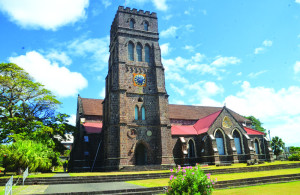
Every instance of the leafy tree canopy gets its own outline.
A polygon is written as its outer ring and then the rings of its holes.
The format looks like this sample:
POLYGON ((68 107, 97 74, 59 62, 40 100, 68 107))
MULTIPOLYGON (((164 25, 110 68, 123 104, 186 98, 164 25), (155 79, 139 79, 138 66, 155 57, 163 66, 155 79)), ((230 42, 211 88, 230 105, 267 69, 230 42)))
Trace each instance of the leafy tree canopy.
POLYGON ((280 155, 278 154, 282 153, 283 150, 282 150, 285 146, 285 144, 282 140, 282 139, 277 136, 273 137, 271 142, 271 146, 273 150, 275 155, 280 155))
POLYGON ((252 124, 254 129, 264 133, 266 133, 266 129, 262 127, 263 122, 262 124, 259 119, 258 119, 253 116, 247 116, 249 117, 244 117, 248 119, 252 122, 252 124))
POLYGON ((65 139, 64 134, 75 130, 75 128, 67 123, 68 115, 56 112, 56 110, 59 106, 61 104, 49 90, 45 89, 43 85, 37 82, 33 81, 29 74, 20 67, 12 63, 1 63, 0 66, 0 143, 8 143, 12 141, 28 139, 34 140, 47 145, 49 147, 61 152, 63 148, 58 140, 54 138, 54 135, 59 135, 65 139))

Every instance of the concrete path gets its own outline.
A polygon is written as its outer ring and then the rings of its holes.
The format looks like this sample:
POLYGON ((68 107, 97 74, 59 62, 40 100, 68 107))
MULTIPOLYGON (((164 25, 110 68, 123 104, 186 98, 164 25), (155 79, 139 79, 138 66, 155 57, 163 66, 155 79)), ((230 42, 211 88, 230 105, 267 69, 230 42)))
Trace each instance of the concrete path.
POLYGON ((52 177, 69 177, 71 176, 67 173, 61 172, 57 173, 52 177))
POLYGON ((145 188, 145 187, 127 183, 125 182, 111 182, 107 183, 92 183, 72 184, 67 184, 49 185, 48 188, 43 192, 48 194, 55 193, 60 193, 79 192, 83 192, 102 191, 115 190, 128 189, 145 188))

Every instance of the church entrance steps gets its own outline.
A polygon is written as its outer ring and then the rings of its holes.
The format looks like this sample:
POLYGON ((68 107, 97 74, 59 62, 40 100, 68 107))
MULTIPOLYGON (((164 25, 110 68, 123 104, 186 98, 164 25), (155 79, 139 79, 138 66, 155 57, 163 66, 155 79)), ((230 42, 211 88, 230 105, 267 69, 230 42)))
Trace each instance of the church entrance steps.
MULTIPOLYGON (((166 173, 159 173, 137 174, 118 175, 96 176, 90 176, 68 177, 59 177, 31 178, 27 178, 24 185, 47 185, 64 184, 87 183, 94 183, 113 182, 122 181, 137 180, 152 179, 165 178, 169 178, 171 171, 166 173)), ((272 170, 287 169, 298 168, 300 167, 300 163, 294 163, 292 164, 273 165, 269 166, 258 166, 238 168, 216 169, 204 169, 204 173, 210 173, 213 175, 219 174, 238 173, 248 172, 265 171, 272 170)), ((8 179, 0 179, 0 186, 4 186, 8 179)), ((18 185, 20 185, 21 179, 19 179, 18 185)), ((122 172, 119 173, 122 174, 122 172)))
MULTIPOLYGON (((215 189, 221 189, 232 188, 241 187, 252 186, 268 184, 280 183, 284 183, 294 181, 299 181, 300 179, 300 174, 291 174, 289 175, 282 175, 276 176, 262 177, 246 179, 233 180, 223 181, 217 182, 214 186, 215 189)), ((133 194, 131 195, 148 194, 157 194, 164 193, 167 188, 168 187, 153 187, 151 188, 141 188, 129 189, 113 190, 101 191, 81 192, 59 193, 55 193, 56 195, 73 194, 122 194, 126 195, 133 194)))

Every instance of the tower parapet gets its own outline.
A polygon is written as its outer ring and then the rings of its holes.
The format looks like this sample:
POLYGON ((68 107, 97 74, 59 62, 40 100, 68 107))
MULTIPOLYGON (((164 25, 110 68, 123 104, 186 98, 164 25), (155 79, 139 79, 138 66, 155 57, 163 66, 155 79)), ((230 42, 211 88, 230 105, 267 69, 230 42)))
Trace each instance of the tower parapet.
POLYGON ((151 12, 151 13, 148 11, 140 10, 134 9, 136 8, 131 9, 127 7, 126 8, 123 6, 119 6, 118 9, 118 11, 123 12, 125 12, 131 14, 135 14, 143 16, 152 17, 157 18, 157 16, 156 12, 151 12))

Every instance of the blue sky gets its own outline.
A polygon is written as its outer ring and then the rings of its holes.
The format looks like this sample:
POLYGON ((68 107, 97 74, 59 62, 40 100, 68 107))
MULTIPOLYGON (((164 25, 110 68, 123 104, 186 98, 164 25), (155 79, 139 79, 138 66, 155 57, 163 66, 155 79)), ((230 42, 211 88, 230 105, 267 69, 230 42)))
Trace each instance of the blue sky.
POLYGON ((280 136, 287 146, 300 146, 299 136, 300 122, 300 0, 251 0, 246 1, 222 0, 125 0, 51 0, 9 0, 0 0, 0 21, 1 29, 0 44, 0 62, 14 62, 31 74, 35 80, 40 82, 53 92, 62 103, 60 111, 71 115, 70 121, 75 121, 77 95, 87 98, 104 98, 104 79, 107 73, 108 50, 110 26, 119 5, 155 12, 158 16, 162 61, 166 71, 166 86, 170 103, 192 105, 221 106, 225 104, 229 108, 243 115, 253 115, 261 120, 265 128, 271 130, 271 136, 280 136))

